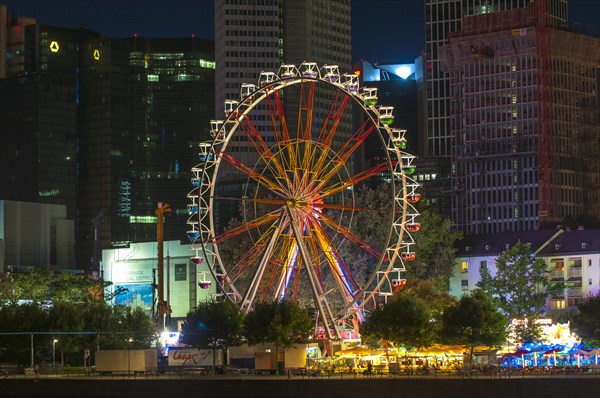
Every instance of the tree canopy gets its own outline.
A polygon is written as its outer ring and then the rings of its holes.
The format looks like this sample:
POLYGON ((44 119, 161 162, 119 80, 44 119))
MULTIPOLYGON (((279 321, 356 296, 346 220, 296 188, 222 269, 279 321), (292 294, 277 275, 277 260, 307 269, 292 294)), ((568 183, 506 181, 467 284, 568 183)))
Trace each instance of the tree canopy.
POLYGON ((484 267, 480 270, 481 280, 477 285, 490 295, 503 313, 510 320, 516 319, 513 332, 517 342, 528 342, 536 340, 540 335, 540 326, 534 321, 539 318, 545 307, 545 300, 549 293, 548 289, 547 267, 544 261, 534 255, 531 251, 530 245, 519 242, 511 248, 502 252, 496 261, 496 272, 493 276, 488 269, 484 267))
POLYGON ((423 210, 419 218, 421 226, 419 232, 414 234, 416 259, 406 264, 409 277, 433 281, 439 291, 448 291, 449 285, 449 278, 452 276, 456 259, 456 241, 462 238, 462 234, 458 232, 451 232, 451 221, 442 217, 436 213, 430 210, 423 210))
POLYGON ((459 301, 447 307, 442 315, 440 333, 441 339, 447 342, 464 345, 470 349, 470 357, 472 358, 473 348, 480 345, 493 346, 500 346, 505 339, 505 335, 507 323, 506 319, 499 311, 487 294, 479 289, 475 290, 462 296, 459 301))
POLYGON ((236 305, 227 300, 217 300, 215 301, 206 301, 202 302, 194 309, 187 314, 185 322, 182 325, 182 340, 184 343, 197 348, 225 348, 242 344, 243 335, 244 315, 236 305))
POLYGON ((245 334, 247 340, 249 344, 272 343, 278 347, 282 347, 286 348, 290 347, 299 340, 307 339, 311 334, 313 327, 312 320, 307 310, 292 301, 285 300, 280 302, 275 301, 257 303, 252 311, 246 315, 244 326, 245 334))
POLYGON ((600 293, 595 293, 597 294, 585 297, 577 306, 577 312, 573 319, 573 326, 579 336, 587 343, 591 346, 599 347, 600 343, 600 293))
POLYGON ((370 340, 385 340, 393 343, 398 346, 403 346, 409 349, 431 346, 435 338, 435 329, 431 323, 431 313, 429 309, 422 301, 415 297, 401 292, 398 296, 386 304, 376 308, 367 318, 360 328, 361 335, 370 340))

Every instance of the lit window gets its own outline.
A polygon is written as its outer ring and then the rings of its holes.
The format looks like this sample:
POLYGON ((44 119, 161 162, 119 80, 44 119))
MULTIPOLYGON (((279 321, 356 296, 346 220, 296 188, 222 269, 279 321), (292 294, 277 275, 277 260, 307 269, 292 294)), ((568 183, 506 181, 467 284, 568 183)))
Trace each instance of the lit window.
POLYGON ((468 263, 467 261, 463 261, 462 263, 461 261, 461 272, 463 272, 463 273, 468 271, 468 263))

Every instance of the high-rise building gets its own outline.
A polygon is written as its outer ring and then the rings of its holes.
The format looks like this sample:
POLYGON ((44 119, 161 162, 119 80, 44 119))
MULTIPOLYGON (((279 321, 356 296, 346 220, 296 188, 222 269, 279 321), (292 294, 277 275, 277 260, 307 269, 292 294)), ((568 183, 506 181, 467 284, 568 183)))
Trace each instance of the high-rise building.
POLYGON ((3 61, 0 66, 4 78, 0 79, 0 132, 3 142, 0 152, 0 199, 65 205, 67 217, 75 222, 78 267, 97 269, 101 249, 126 246, 131 242, 156 241, 156 209, 159 201, 169 203, 172 209, 166 218, 164 236, 170 240, 185 238, 187 211, 186 193, 191 189, 191 167, 198 162, 197 143, 209 138, 208 126, 214 110, 214 42, 193 37, 181 39, 109 39, 87 29, 71 29, 39 24, 23 18, 12 18, 2 6, 0 34, 3 61))
MULTIPOLYGON (((527 6, 532 0, 425 0, 426 48, 427 73, 426 80, 426 121, 425 129, 420 133, 424 135, 419 155, 423 157, 443 157, 449 159, 451 155, 450 92, 450 83, 448 75, 440 69, 441 54, 439 50, 447 41, 449 32, 457 32, 461 30, 463 18, 467 16, 484 14, 527 6)), ((533 0, 537 3, 545 2, 545 13, 551 26, 558 27, 566 27, 567 15, 567 0, 533 0)))
POLYGON ((155 211, 159 203, 169 203, 171 210, 164 225, 165 240, 185 239, 187 212, 186 194, 191 188, 191 167, 198 162, 196 144, 209 138, 208 125, 214 106, 214 71, 213 42, 193 37, 172 39, 150 39, 135 37, 128 39, 111 39, 101 38, 86 41, 81 66, 80 152, 80 199, 78 203, 81 258, 94 252, 95 226, 92 222, 100 214, 101 222, 99 244, 101 248, 123 247, 132 242, 155 241, 157 236, 155 211))
MULTIPOLYGON (((304 62, 316 62, 320 68, 326 65, 337 65, 342 72, 349 73, 351 66, 351 33, 350 0, 222 0, 215 3, 216 82, 215 119, 224 119, 224 104, 226 100, 239 100, 242 83, 257 84, 261 71, 276 72, 282 64, 292 64, 298 66, 304 62)), ((267 142, 274 142, 274 132, 268 107, 265 102, 254 108, 251 116, 253 124, 267 142)), ((324 122, 334 96, 332 88, 315 91, 312 115, 313 126, 319 126, 324 122)), ((230 143, 226 149, 245 165, 255 165, 257 155, 247 139, 230 143)), ((299 100, 297 88, 292 88, 283 97, 283 106, 288 126, 291 130, 296 128, 299 100)), ((223 195, 228 196, 240 191, 244 182, 233 176, 218 187, 223 195)), ((337 137, 351 136, 352 124, 350 114, 341 119, 339 130, 343 134, 337 137)), ((234 208, 222 209, 232 213, 221 216, 224 220, 236 214, 234 208)))
POLYGON ((0 119, 0 134, 3 144, 0 150, 0 199, 67 205, 67 217, 74 220, 76 213, 76 170, 78 151, 77 145, 79 100, 79 46, 84 38, 94 36, 93 32, 68 29, 39 24, 28 24, 24 29, 19 67, 11 69, 11 76, 0 80, 0 119))
POLYGON ((600 136, 598 97, 600 40, 552 27, 551 20, 540 18, 547 3, 535 1, 523 8, 464 17, 462 29, 449 35, 449 44, 440 49, 442 67, 450 75, 450 131, 452 138, 452 174, 453 190, 452 218, 458 228, 469 234, 535 230, 576 218, 600 219, 600 155, 598 145, 600 136))

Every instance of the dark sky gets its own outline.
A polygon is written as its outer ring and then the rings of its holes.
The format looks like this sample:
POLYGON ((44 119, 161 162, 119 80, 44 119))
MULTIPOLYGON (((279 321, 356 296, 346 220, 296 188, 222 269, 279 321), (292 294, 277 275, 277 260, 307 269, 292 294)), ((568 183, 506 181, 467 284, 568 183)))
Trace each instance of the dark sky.
MULTIPOLYGON (((106 36, 119 37, 127 37, 135 33, 147 37, 184 37, 194 34, 198 37, 214 38, 213 0, 173 0, 169 1, 147 0, 116 0, 100 1, 78 0, 0 0, 0 3, 7 4, 12 12, 25 16, 33 16, 45 23, 70 27, 78 27, 82 21, 90 27, 106 36)), ((362 59, 381 62, 412 62, 424 49, 424 0, 352 0, 352 28, 353 60, 362 59)), ((569 18, 572 25, 579 22, 578 29, 586 29, 588 25, 595 26, 595 37, 600 35, 600 0, 569 0, 569 18)))

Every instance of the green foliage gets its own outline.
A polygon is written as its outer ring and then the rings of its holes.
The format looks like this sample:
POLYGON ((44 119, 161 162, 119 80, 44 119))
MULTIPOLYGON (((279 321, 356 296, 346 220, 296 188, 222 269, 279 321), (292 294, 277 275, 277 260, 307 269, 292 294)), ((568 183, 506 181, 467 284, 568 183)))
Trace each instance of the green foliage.
MULTIPOLYGON (((83 275, 73 275, 66 273, 53 271, 46 269, 35 269, 25 273, 7 274, 0 277, 0 305, 17 304, 20 300, 29 301, 35 304, 40 305, 48 302, 57 303, 67 302, 72 303, 84 303, 98 300, 112 283, 110 282, 95 280, 83 275)), ((107 301, 113 297, 106 297, 107 301)))
POLYGON ((279 302, 261 302, 256 304, 253 311, 247 314, 244 323, 245 336, 249 344, 274 343, 278 348, 282 347, 286 348, 290 347, 299 340, 308 338, 311 334, 313 326, 311 318, 307 310, 301 307, 297 304, 287 300, 279 302))
POLYGON ((573 327, 578 335, 590 346, 596 347, 600 346, 600 293, 596 293, 595 295, 585 297, 577 306, 578 311, 573 320, 573 327))
POLYGON ((188 313, 185 321, 182 326, 182 340, 184 343, 197 348, 225 348, 239 345, 242 343, 244 315, 237 306, 228 300, 222 300, 218 301, 209 301, 201 302, 198 307, 188 313))
POLYGON ((409 277, 434 281, 436 286, 439 291, 448 291, 449 285, 449 278, 452 276, 456 259, 456 241, 462 238, 462 234, 458 232, 451 232, 450 229, 452 224, 450 220, 442 218, 441 216, 429 210, 423 210, 419 218, 421 228, 419 232, 414 234, 416 259, 406 264, 409 277))
POLYGON ((519 242, 513 247, 502 252, 496 262, 497 273, 492 276, 487 268, 481 268, 481 280, 477 285, 490 295, 507 318, 517 320, 513 331, 516 341, 521 343, 533 341, 539 338, 541 332, 540 326, 534 321, 539 318, 545 306, 545 301, 548 295, 547 266, 543 260, 535 257, 529 245, 519 242))
POLYGON ((442 324, 440 330, 440 337, 446 342, 463 345, 470 348, 471 356, 474 347, 479 345, 498 346, 505 340, 505 336, 507 323, 506 319, 498 310, 490 298, 486 293, 478 288, 470 293, 462 296, 458 302, 451 305, 446 308, 442 316, 442 324))
POLYGON ((366 338, 370 340, 385 340, 393 343, 398 346, 403 346, 409 349, 425 347, 430 346, 435 339, 435 328, 431 320, 431 312, 427 306, 419 299, 411 295, 401 293, 390 302, 382 306, 375 309, 361 326, 360 333, 366 338))
MULTIPOLYGON (((53 272, 48 270, 39 269, 28 273, 4 275, 0 280, 0 332, 32 332, 57 333, 34 338, 47 350, 53 339, 58 339, 58 348, 65 353, 67 358, 71 355, 77 363, 81 361, 81 352, 85 349, 94 349, 98 347, 105 349, 150 348, 156 341, 156 327, 149 315, 142 310, 119 306, 111 306, 103 301, 105 288, 111 283, 90 279, 84 276, 53 272), (18 304, 22 300, 28 304, 18 304)), ((23 355, 23 350, 29 350, 29 336, 16 336, 0 336, 0 360, 17 360, 28 361, 27 355, 23 355)))

